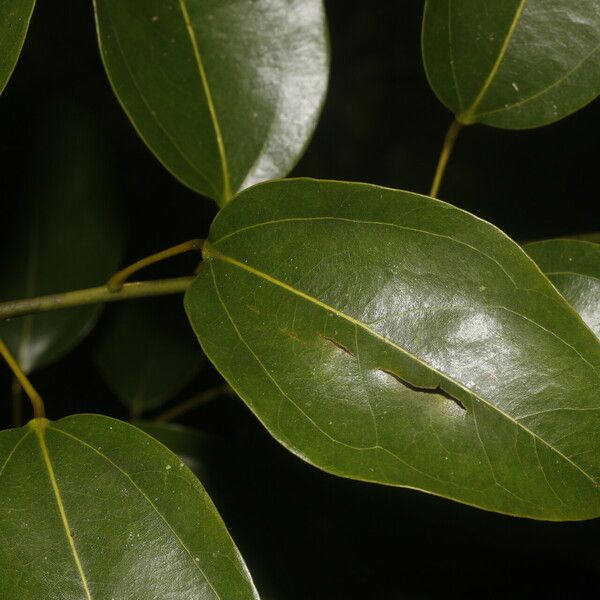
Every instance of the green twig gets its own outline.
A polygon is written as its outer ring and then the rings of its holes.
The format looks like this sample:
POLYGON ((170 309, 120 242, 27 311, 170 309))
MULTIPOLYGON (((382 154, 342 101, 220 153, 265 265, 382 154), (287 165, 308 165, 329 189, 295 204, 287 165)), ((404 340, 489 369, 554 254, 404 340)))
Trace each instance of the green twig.
POLYGON ((429 195, 434 198, 437 197, 444 174, 457 137, 462 127, 462 124, 455 120, 454 120, 449 127, 444 140, 435 175, 429 195))
POLYGON ((132 264, 113 275, 107 283, 107 288, 112 292, 118 292, 122 289, 125 282, 129 277, 142 269, 172 257, 191 251, 202 251, 204 241, 199 239, 194 239, 179 244, 146 257, 132 264))
POLYGON ((184 277, 160 280, 127 283, 118 291, 110 291, 105 285, 96 287, 38 297, 8 301, 0 303, 0 320, 8 319, 25 315, 56 310, 78 306, 146 297, 184 293, 195 277, 184 277))
POLYGON ((34 418, 45 418, 45 408, 41 397, 35 389, 10 352, 1 338, 0 340, 0 356, 2 356, 12 371, 18 382, 29 398, 33 406, 34 418))

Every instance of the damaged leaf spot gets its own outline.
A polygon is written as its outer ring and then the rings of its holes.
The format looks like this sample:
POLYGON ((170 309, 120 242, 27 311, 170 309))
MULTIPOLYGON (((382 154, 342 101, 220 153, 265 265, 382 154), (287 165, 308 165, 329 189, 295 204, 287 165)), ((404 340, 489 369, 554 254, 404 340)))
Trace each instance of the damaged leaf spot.
POLYGON ((354 353, 342 344, 334 339, 330 337, 320 333, 316 334, 322 339, 325 340, 333 345, 347 354, 353 357, 355 356, 354 353))
POLYGON ((416 392, 418 392, 439 395, 457 404, 463 411, 467 410, 461 400, 450 394, 439 385, 435 387, 425 387, 412 384, 393 372, 385 369, 378 369, 382 372, 394 378, 398 382, 404 386, 416 392))
MULTIPOLYGON (((395 373, 385 369, 377 369, 380 371, 394 378, 397 382, 410 389, 416 392, 419 392, 438 395, 453 402, 461 409, 466 412, 467 410, 462 401, 449 393, 439 385, 435 387, 425 387, 414 384, 407 381, 395 373)), ((355 354, 342 344, 336 340, 324 334, 318 333, 317 335, 322 339, 328 342, 337 348, 350 356, 355 357, 355 354)), ((284 332, 288 335, 294 332, 284 332)))
POLYGON ((305 344, 305 343, 300 337, 297 332, 296 332, 292 330, 282 330, 283 334, 287 337, 294 341, 301 343, 301 344, 305 344))

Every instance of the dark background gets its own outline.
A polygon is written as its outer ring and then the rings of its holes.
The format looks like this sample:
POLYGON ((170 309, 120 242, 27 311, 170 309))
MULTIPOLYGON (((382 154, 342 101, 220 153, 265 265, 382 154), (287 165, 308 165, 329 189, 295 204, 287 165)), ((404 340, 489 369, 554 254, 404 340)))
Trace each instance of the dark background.
MULTIPOLYGON (((576 598, 599 593, 599 521, 559 524, 534 522, 487 513, 414 491, 387 488, 334 478, 306 465, 276 444, 239 400, 223 398, 186 416, 184 421, 208 432, 210 442, 204 452, 206 484, 241 550, 265 600, 430 598, 458 594, 468 597, 540 597, 563 590, 576 598)), ((452 117, 429 90, 420 59, 421 2, 358 1, 326 1, 331 30, 332 68, 329 95, 314 139, 293 174, 369 182, 426 193, 429 189, 442 139, 452 117)), ((186 239, 205 236, 216 210, 212 203, 183 187, 165 171, 138 138, 111 92, 99 59, 90 2, 39 2, 20 62, 0 102, 0 147, 3 155, 2 204, 17 202, 27 183, 28 165, 43 158, 43 150, 31 143, 49 105, 79 105, 95 112, 104 130, 129 232, 125 263, 186 239)), ((476 126, 462 130, 439 196, 494 223, 519 241, 598 229, 598 175, 600 103, 596 102, 557 124, 533 131, 511 132, 476 126)), ((127 412, 98 377, 91 356, 97 330, 74 352, 32 377, 45 398, 50 418, 91 410, 127 419, 127 412)), ((10 425, 9 377, 4 367, 0 370, 1 426, 10 425)), ((163 265, 148 275, 174 275, 191 270, 189 258, 163 265)), ((207 367, 180 398, 217 382, 219 377, 207 367)))

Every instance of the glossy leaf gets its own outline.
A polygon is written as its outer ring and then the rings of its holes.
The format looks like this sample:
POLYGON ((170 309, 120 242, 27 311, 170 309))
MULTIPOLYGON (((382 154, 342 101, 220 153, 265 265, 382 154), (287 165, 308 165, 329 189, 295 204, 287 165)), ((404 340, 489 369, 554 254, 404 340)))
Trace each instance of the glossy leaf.
POLYGON ((568 239, 556 239, 525 244, 524 249, 567 300, 571 304, 594 333, 600 338, 600 245, 591 242, 568 239))
POLYGON ((556 121, 574 112, 596 98, 600 92, 600 3, 594 0, 485 0, 426 0, 422 36, 423 57, 429 81, 438 98, 464 123, 482 123, 502 128, 517 129, 537 127, 556 121))
POLYGON ((95 415, 75 415, 56 422, 34 420, 24 427, 0 432, 0 495, 3 509, 0 513, 0 530, 3 542, 0 548, 0 597, 36 599, 147 598, 242 599, 258 598, 247 570, 214 506, 197 479, 172 452, 135 427, 107 417, 95 415))
POLYGON ((95 352, 96 362, 103 376, 116 395, 137 414, 159 407, 170 399, 190 383, 205 360, 190 331, 178 298, 158 298, 122 303, 109 309, 95 352))
MULTIPOLYGON (((32 182, 25 197, 6 204, 0 226, 0 300, 10 300, 61 292, 101 284, 117 268, 123 245, 124 229, 118 205, 110 179, 110 174, 99 128, 90 115, 71 108, 62 113, 52 108, 48 122, 41 128, 37 149, 39 162, 27 176, 32 182)), ((7 343, 23 369, 28 372, 56 360, 69 350, 89 332, 99 314, 100 306, 86 306, 0 322, 0 335, 7 343)))
POLYGON ((278 440, 300 457, 329 472, 358 479, 417 488, 483 508, 511 514, 551 520, 591 518, 600 515, 600 400, 599 393, 600 343, 519 246, 494 227, 450 205, 423 196, 368 185, 308 180, 290 180, 262 184, 240 194, 213 222, 199 275, 186 294, 186 309, 204 351, 234 389, 278 440))
POLYGON ((0 94, 2 93, 14 69, 23 46, 29 25, 30 20, 35 4, 35 0, 0 0, 0 94))
POLYGON ((216 0, 154 0, 142 3, 131 0, 95 0, 97 24, 102 57, 114 90, 137 130, 161 162, 180 180, 193 189, 223 204, 237 191, 256 182, 286 175, 296 162, 314 129, 327 86, 329 60, 325 17, 321 0, 236 0, 224 3, 216 0))

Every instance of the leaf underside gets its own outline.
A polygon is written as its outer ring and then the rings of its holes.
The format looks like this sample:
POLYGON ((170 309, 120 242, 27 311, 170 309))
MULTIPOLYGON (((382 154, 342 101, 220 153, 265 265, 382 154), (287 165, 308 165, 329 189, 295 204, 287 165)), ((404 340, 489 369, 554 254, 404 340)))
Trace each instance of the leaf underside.
POLYGON ((121 401, 137 414, 160 407, 188 385, 206 361, 196 343, 187 323, 178 298, 150 298, 118 304, 110 308, 104 322, 94 350, 95 362, 107 383, 121 401))
MULTIPOLYGON (((112 181, 113 174, 102 131, 94 116, 77 105, 63 102, 58 106, 47 106, 37 127, 36 154, 39 158, 29 171, 27 194, 18 202, 6 204, 0 222, 0 301, 27 298, 94 286, 107 279, 117 269, 124 242, 124 225, 117 196, 112 181)), ((58 359, 74 347, 92 328, 100 314, 101 306, 91 305, 40 314, 30 315, 0 322, 0 334, 25 372, 29 373, 58 359)))
POLYGON ((200 274, 186 294, 186 309, 203 349, 225 378, 276 438, 298 456, 333 474, 387 484, 413 487, 479 507, 515 515, 554 520, 591 518, 600 514, 600 411, 599 382, 600 350, 598 341, 522 250, 496 228, 460 210, 430 198, 369 185, 303 180, 264 183, 240 194, 213 222, 200 274))

